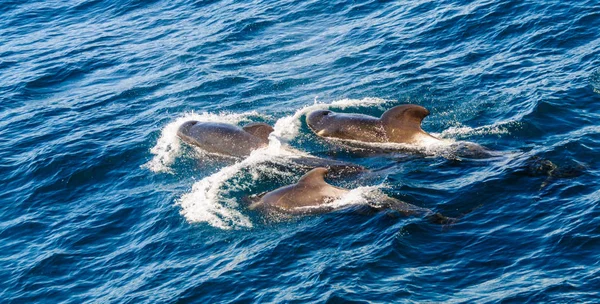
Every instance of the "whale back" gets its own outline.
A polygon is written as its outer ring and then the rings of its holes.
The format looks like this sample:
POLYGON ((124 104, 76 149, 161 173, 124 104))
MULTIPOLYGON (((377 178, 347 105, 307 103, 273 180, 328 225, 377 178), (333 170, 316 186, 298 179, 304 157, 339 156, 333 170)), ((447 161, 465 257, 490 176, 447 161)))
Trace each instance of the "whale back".
POLYGON ((265 142, 268 142, 268 138, 270 133, 274 131, 273 127, 265 123, 251 123, 242 127, 243 130, 259 138, 265 142))
MULTIPOLYGON (((210 122, 189 121, 182 124, 177 131, 177 136, 185 142, 198 147, 208 152, 213 153, 236 157, 243 157, 249 155, 252 151, 260 148, 266 145, 268 141, 258 137, 237 126, 226 123, 210 122)), ((259 127, 254 127, 253 131, 258 132, 259 127)))
POLYGON ((297 183, 279 188, 267 193, 262 197, 260 202, 252 204, 251 207, 256 208, 260 207, 267 208, 274 208, 282 212, 294 214, 299 213, 318 213, 328 211, 332 208, 326 205, 341 196, 349 190, 333 186, 325 182, 324 177, 328 170, 325 168, 315 168, 301 177, 297 183))
POLYGON ((431 113, 425 108, 421 106, 412 104, 403 105, 397 106, 383 113, 380 120, 387 134, 390 141, 397 142, 403 142, 410 143, 415 140, 415 136, 422 134, 427 134, 422 130, 421 125, 423 119, 431 113))

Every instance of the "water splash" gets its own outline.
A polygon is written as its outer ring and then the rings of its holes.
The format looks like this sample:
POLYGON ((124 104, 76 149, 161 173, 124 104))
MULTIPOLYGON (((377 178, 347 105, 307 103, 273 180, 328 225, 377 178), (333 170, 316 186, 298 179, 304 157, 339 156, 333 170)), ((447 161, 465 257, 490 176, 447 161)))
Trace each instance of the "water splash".
POLYGON ((376 205, 379 198, 385 197, 385 194, 382 193, 380 189, 383 185, 377 185, 375 186, 368 186, 358 187, 350 190, 341 197, 337 199, 318 206, 305 206, 296 208, 297 210, 301 210, 308 213, 313 210, 322 210, 324 209, 337 210, 349 207, 356 206, 376 205))
POLYGON ((479 135, 502 135, 510 133, 506 125, 514 122, 510 121, 508 122, 503 122, 495 123, 491 125, 487 125, 476 127, 475 128, 461 125, 448 128, 440 133, 432 133, 433 135, 444 139, 461 137, 479 135))
POLYGON ((306 155, 302 152, 289 148, 283 147, 277 139, 272 137, 269 146, 252 152, 250 156, 240 162, 223 168, 217 172, 195 183, 189 193, 183 195, 176 203, 182 207, 181 214, 190 222, 205 222, 214 227, 224 229, 252 227, 250 219, 238 210, 239 205, 236 199, 227 197, 227 192, 250 189, 254 181, 264 174, 271 176, 283 176, 290 173, 278 170, 275 166, 267 165, 274 163, 291 166, 291 159, 306 155), (248 170, 252 177, 250 181, 233 180, 242 170, 248 170))

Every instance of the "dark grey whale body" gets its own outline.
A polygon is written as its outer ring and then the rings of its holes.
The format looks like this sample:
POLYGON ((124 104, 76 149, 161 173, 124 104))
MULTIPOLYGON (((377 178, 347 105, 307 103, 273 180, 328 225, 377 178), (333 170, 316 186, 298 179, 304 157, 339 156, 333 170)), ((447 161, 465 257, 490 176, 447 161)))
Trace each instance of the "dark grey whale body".
POLYGON ((177 134, 183 141, 199 147, 208 152, 237 157, 242 157, 247 156, 253 151, 268 145, 268 136, 274 130, 270 125, 263 123, 252 123, 241 127, 225 123, 189 121, 182 124, 179 128, 177 134))
MULTIPOLYGON (((345 113, 337 113, 327 110, 320 110, 309 113, 306 118, 307 125, 317 135, 321 137, 345 140, 350 140, 354 142, 347 142, 350 146, 382 152, 391 152, 398 151, 400 147, 378 146, 368 145, 374 143, 393 143, 406 144, 418 147, 426 147, 432 144, 439 144, 445 141, 437 138, 422 130, 421 125, 423 119, 431 113, 421 105, 407 104, 394 107, 383 113, 380 118, 361 114, 345 113)), ((449 157, 463 156, 473 158, 486 158, 494 156, 492 152, 477 144, 469 142, 458 142, 451 144, 446 143, 453 153, 449 157)), ((401 148, 406 149, 410 150, 409 146, 401 148)))
POLYGON ((430 140, 440 140, 421 129, 421 123, 424 118, 429 115, 429 111, 423 107, 416 105, 409 104, 397 106, 387 111, 379 118, 361 114, 336 113, 328 110, 321 110, 312 112, 307 115, 306 121, 311 130, 319 136, 367 142, 387 143, 386 142, 398 143, 417 144, 423 141, 430 140))
MULTIPOLYGON (((274 210, 280 212, 290 214, 311 214, 328 212, 347 207, 348 206, 341 206, 337 207, 330 204, 331 203, 347 194, 350 190, 334 186, 327 183, 324 179, 329 170, 320 167, 310 171, 300 178, 297 183, 279 188, 261 195, 259 200, 250 205, 250 209, 274 210)), ((416 206, 390 197, 385 196, 378 199, 377 207, 371 206, 377 209, 391 209, 399 212, 407 216, 411 215, 427 217, 432 221, 437 223, 444 224, 450 223, 455 220, 434 212, 429 209, 416 206)))

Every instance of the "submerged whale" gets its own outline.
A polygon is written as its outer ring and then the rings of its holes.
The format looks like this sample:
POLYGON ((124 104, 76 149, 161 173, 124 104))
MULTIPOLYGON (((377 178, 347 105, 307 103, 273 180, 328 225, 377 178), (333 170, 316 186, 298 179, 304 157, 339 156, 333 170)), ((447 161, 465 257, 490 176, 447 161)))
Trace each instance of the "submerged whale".
MULTIPOLYGON (((339 199, 351 190, 334 186, 327 183, 324 179, 325 175, 328 173, 328 169, 319 167, 310 171, 300 178, 297 183, 279 188, 270 192, 260 195, 260 199, 249 206, 250 210, 273 210, 284 213, 291 214, 307 214, 322 213, 336 210, 347 206, 336 207, 332 202, 339 199)), ((455 219, 446 217, 429 209, 416 206, 390 197, 385 196, 379 199, 376 206, 370 206, 379 209, 391 209, 399 212, 405 215, 412 215, 425 217, 436 223, 445 224, 453 222, 455 219)))
POLYGON ((306 121, 310 129, 319 136, 367 142, 385 143, 390 142, 395 143, 418 144, 424 142, 439 141, 439 139, 422 130, 421 125, 422 120, 430 113, 427 109, 421 106, 410 104, 397 106, 388 110, 379 118, 361 114, 356 114, 338 113, 328 110, 320 110, 311 112, 307 116, 306 121))

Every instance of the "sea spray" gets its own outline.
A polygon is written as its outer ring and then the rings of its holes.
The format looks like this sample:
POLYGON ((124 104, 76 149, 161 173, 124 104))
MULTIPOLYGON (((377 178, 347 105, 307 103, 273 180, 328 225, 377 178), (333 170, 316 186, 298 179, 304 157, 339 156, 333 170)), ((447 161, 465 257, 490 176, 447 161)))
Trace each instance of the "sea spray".
POLYGON ((290 159, 306 155, 300 151, 283 147, 276 137, 270 137, 269 146, 252 152, 248 157, 239 162, 223 168, 217 172, 195 183, 189 193, 183 195, 177 202, 182 208, 181 213, 189 222, 205 222, 215 227, 224 229, 252 227, 252 224, 247 216, 238 211, 239 205, 236 199, 226 197, 227 192, 235 190, 247 190, 263 174, 274 176, 288 174, 283 172, 266 163, 290 164, 290 159), (228 183, 243 170, 249 170, 252 180, 246 182, 238 181, 234 184, 228 183), (229 185, 227 191, 222 191, 225 184, 229 185))

